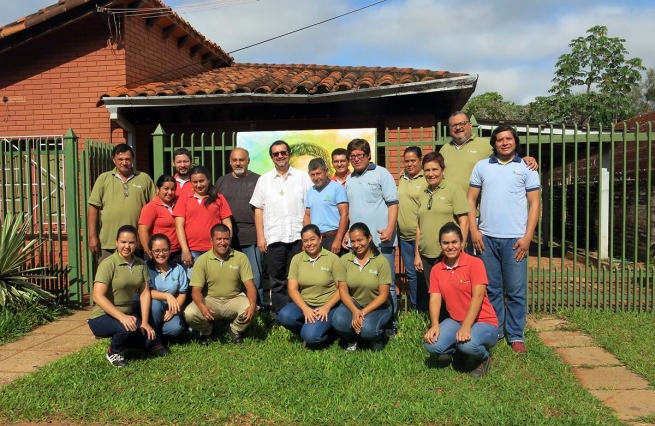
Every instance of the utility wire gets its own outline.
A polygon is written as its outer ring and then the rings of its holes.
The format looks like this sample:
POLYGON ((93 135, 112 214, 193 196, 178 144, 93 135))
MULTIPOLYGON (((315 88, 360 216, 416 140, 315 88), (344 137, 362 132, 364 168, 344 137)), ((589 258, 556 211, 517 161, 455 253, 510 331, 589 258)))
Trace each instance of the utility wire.
POLYGON ((176 13, 181 14, 233 6, 238 4, 251 3, 261 0, 213 0, 207 2, 191 4, 190 5, 175 7, 159 7, 139 9, 107 8, 99 8, 99 11, 103 11, 115 15, 142 17, 157 17, 168 16, 176 13))
MULTIPOLYGON (((340 18, 363 10, 385 2, 388 0, 380 0, 365 6, 340 15, 294 30, 275 37, 234 50, 227 52, 228 55, 237 52, 275 40, 294 33, 340 18)), ((212 56, 202 61, 191 64, 170 70, 164 73, 154 75, 138 80, 132 81, 125 84, 129 85, 148 81, 148 80, 167 75, 191 67, 196 66, 204 62, 216 59, 223 59, 216 55, 212 55, 212 56)))

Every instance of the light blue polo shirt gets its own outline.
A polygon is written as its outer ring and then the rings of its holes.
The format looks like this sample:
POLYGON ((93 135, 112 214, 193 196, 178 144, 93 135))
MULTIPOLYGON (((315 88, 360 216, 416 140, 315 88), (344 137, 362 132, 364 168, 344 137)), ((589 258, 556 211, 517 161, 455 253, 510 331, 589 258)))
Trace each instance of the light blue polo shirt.
POLYGON ((153 261, 149 259, 146 264, 150 278, 149 285, 150 289, 175 295, 178 294, 187 294, 188 282, 187 274, 184 268, 180 264, 170 265, 165 275, 158 272, 153 261))
POLYGON ((388 212, 389 206, 398 204, 398 194, 394 179, 390 172, 383 167, 370 163, 368 168, 360 174, 354 172, 349 175, 346 181, 346 190, 349 203, 349 213, 350 223, 363 222, 369 227, 373 241, 378 247, 395 247, 397 238, 395 229, 390 241, 381 244, 377 230, 386 229, 388 224, 388 212))
POLYGON ((321 233, 325 233, 339 229, 340 214, 337 206, 344 203, 348 204, 348 199, 346 191, 342 185, 335 181, 329 180, 327 185, 320 190, 316 190, 316 184, 309 189, 305 198, 305 207, 310 209, 310 217, 311 223, 317 225, 321 233))
POLYGON ((498 238, 520 238, 525 235, 528 217, 528 211, 527 192, 540 191, 540 180, 537 172, 529 170, 526 165, 519 156, 515 156, 508 164, 501 164, 496 156, 479 161, 474 167, 470 181, 470 186, 481 189, 480 214, 478 229, 486 236, 498 238))

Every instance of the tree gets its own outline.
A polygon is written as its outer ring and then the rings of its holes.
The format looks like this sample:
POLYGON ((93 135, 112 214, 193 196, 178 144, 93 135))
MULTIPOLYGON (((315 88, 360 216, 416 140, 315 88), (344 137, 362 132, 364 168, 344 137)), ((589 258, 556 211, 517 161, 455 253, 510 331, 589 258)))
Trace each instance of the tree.
POLYGON ((631 93, 632 103, 633 109, 636 115, 646 113, 655 110, 655 68, 649 68, 644 75, 640 84, 634 87, 631 93))
POLYGON ((625 59, 628 53, 623 44, 626 40, 607 36, 608 31, 606 26, 595 26, 587 30, 588 36, 575 39, 570 43, 571 53, 561 55, 556 64, 556 71, 553 80, 554 85, 548 92, 555 94, 548 99, 541 99, 541 105, 551 106, 546 109, 553 121, 559 121, 569 124, 587 125, 594 124, 610 124, 629 117, 633 115, 631 92, 641 79, 640 71, 646 70, 640 58, 625 59))
POLYGON ((479 119, 500 120, 512 120, 514 121, 523 119, 523 107, 510 101, 505 101, 502 96, 496 92, 487 92, 470 99, 462 110, 470 116, 474 116, 479 119))

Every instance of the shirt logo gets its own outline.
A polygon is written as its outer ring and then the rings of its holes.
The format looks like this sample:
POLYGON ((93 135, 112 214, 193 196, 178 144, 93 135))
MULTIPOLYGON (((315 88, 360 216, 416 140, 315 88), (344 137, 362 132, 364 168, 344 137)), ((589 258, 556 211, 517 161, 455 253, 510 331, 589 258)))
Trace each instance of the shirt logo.
POLYGON ((231 269, 238 270, 239 268, 239 266, 237 265, 229 265, 230 270, 231 269))
POLYGON ((469 280, 464 280, 460 279, 459 282, 461 284, 469 284, 472 282, 469 280))
POLYGON ((479 151, 476 150, 468 149, 467 152, 474 154, 475 154, 479 151))
POLYGON ((134 184, 133 182, 132 187, 137 188, 142 188, 142 186, 140 185, 134 184))
POLYGON ((329 272, 331 270, 327 267, 322 266, 321 265, 320 270, 323 271, 329 272))
POLYGON ((378 271, 376 270, 370 269, 368 270, 369 274, 371 274, 378 275, 378 271))

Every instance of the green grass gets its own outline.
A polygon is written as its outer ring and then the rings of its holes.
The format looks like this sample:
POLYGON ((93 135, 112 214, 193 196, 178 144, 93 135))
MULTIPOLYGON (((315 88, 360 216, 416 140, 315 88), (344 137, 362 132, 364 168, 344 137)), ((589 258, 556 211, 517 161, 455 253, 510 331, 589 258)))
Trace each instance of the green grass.
POLYGON ((614 355, 631 369, 645 378, 651 386, 655 386, 655 354, 653 350, 653 336, 655 336, 655 315, 651 313, 620 313, 585 310, 577 310, 573 311, 563 311, 559 313, 568 319, 575 326, 591 335, 596 342, 614 355))
POLYGON ((579 386, 568 367, 532 333, 528 331, 528 355, 514 355, 506 344, 500 342, 493 351, 493 364, 490 375, 478 380, 449 368, 430 368, 421 341, 427 320, 417 313, 401 316, 399 336, 380 352, 362 351, 347 353, 336 343, 322 351, 303 350, 300 343, 282 328, 263 328, 261 318, 242 346, 216 342, 205 349, 194 343, 172 345, 173 354, 163 358, 132 359, 128 368, 114 369, 104 358, 107 342, 101 342, 51 364, 0 389, 0 422, 63 420, 87 424, 237 424, 331 425, 346 424, 515 425, 622 425, 606 407, 579 386))
POLYGON ((16 309, 6 308, 0 310, 0 345, 17 340, 24 336, 37 326, 49 323, 61 317, 69 314, 70 310, 60 305, 54 304, 50 305, 46 305, 36 302, 16 309))

